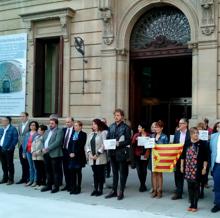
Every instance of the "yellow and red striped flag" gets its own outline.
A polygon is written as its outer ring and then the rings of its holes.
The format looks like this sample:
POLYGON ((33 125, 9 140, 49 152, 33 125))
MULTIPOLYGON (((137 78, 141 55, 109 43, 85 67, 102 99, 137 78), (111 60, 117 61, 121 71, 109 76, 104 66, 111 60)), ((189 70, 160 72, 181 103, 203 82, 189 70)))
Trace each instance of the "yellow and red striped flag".
POLYGON ((155 172, 173 172, 175 168, 177 162, 180 157, 181 154, 183 149, 183 145, 181 144, 156 144, 154 148, 152 150, 152 171, 155 172))

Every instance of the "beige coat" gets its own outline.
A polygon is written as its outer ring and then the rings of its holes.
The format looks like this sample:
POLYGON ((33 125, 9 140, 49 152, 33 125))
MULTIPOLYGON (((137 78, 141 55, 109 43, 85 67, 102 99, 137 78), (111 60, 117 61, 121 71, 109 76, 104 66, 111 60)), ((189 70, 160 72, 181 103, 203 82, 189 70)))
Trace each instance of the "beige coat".
MULTIPOLYGON (((106 151, 104 149, 103 140, 105 139, 105 135, 100 132, 98 132, 96 138, 95 137, 96 150, 96 154, 100 153, 99 154, 98 157, 96 161, 96 165, 100 165, 108 163, 107 162, 107 158, 106 151)), ((89 165, 93 165, 93 158, 92 160, 90 156, 91 152, 91 146, 90 142, 94 134, 94 132, 93 132, 88 135, 86 144, 85 148, 87 156, 88 162, 89 165)))
POLYGON ((37 156, 35 157, 33 154, 32 156, 32 160, 44 160, 43 155, 42 148, 43 150, 43 145, 42 140, 43 136, 39 136, 41 135, 38 136, 37 135, 32 143, 31 149, 31 153, 36 152, 37 156))

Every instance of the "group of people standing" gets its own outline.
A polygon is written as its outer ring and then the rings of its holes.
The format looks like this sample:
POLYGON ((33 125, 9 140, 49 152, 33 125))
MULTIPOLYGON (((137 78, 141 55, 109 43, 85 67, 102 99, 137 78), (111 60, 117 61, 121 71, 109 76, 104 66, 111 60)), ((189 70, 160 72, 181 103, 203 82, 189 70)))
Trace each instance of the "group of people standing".
MULTIPOLYGON (((124 192, 129 171, 129 163, 136 169, 140 183, 139 191, 143 192, 147 190, 146 183, 147 169, 151 170, 151 176, 152 188, 151 197, 160 199, 163 195, 163 173, 157 172, 152 172, 151 161, 151 149, 146 149, 142 146, 138 146, 137 141, 139 136, 147 136, 155 138, 155 144, 170 144, 167 135, 163 133, 164 123, 160 120, 152 124, 150 132, 145 123, 139 123, 137 133, 133 134, 131 129, 124 121, 124 111, 117 108, 114 112, 114 118, 115 122, 108 127, 105 121, 100 119, 94 119, 92 122, 92 130, 88 135, 82 130, 83 126, 82 122, 76 121, 71 117, 66 117, 66 128, 58 128, 58 117, 52 115, 49 119, 49 126, 39 125, 37 121, 29 121, 27 112, 21 113, 21 123, 17 129, 11 125, 11 117, 2 117, 1 122, 3 128, 0 128, 0 158, 2 165, 3 173, 3 177, 0 183, 5 183, 8 185, 14 184, 14 166, 13 162, 15 146, 18 144, 20 161, 22 168, 22 174, 20 179, 17 184, 25 183, 26 186, 31 186, 41 190, 42 192, 49 191, 52 193, 58 192, 63 182, 63 175, 65 179, 65 186, 60 190, 67 191, 71 194, 78 194, 81 192, 82 176, 82 168, 88 163, 91 167, 93 173, 94 189, 91 193, 91 196, 99 196, 103 194, 103 188, 105 181, 106 168, 110 160, 113 177, 112 189, 104 198, 111 198, 116 197, 121 201, 124 197, 124 192), (105 139, 116 139, 116 149, 112 150, 106 150, 104 144, 105 139)), ((204 197, 204 187, 207 185, 209 169, 210 167, 214 181, 215 204, 211 211, 214 212, 220 211, 220 123, 216 123, 212 133, 209 128, 210 140, 206 141, 199 140, 199 130, 208 128, 200 125, 188 129, 188 123, 186 118, 180 119, 174 137, 174 144, 177 143, 183 144, 183 151, 176 164, 174 176, 176 190, 171 200, 177 200, 182 198, 184 182, 185 178, 188 184, 188 188, 190 205, 188 211, 196 212, 198 208, 198 199, 204 197)))

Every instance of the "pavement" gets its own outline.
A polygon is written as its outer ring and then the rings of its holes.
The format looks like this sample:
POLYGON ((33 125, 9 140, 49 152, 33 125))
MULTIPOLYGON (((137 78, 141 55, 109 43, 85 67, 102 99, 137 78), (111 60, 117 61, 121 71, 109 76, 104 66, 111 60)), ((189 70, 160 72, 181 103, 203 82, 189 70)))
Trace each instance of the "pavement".
MULTIPOLYGON (((83 176, 82 193, 78 195, 71 195, 67 192, 60 192, 53 194, 46 192, 43 193, 30 187, 25 187, 24 184, 18 185, 15 184, 10 186, 3 184, 0 185, 0 218, 4 217, 11 218, 33 218, 37 217, 44 218, 57 217, 67 218, 77 216, 81 218, 90 216, 98 218, 101 217, 129 218, 140 218, 144 217, 151 218, 198 218, 202 217, 207 218, 216 218, 220 216, 220 212, 214 214, 209 211, 213 206, 213 194, 212 190, 213 186, 213 182, 211 176, 209 180, 210 189, 205 189, 205 198, 199 201, 198 206, 198 212, 194 213, 185 210, 189 207, 186 183, 185 184, 183 199, 174 201, 171 198, 174 188, 174 182, 173 173, 164 173, 164 188, 163 197, 160 199, 151 199, 149 191, 151 187, 151 184, 150 172, 148 171, 147 183, 148 191, 143 193, 138 192, 139 183, 135 169, 129 169, 129 175, 125 192, 125 197, 122 201, 118 201, 116 198, 110 199, 105 199, 104 196, 96 197, 89 196, 93 188, 92 169, 88 166, 83 169, 83 176)), ((19 160, 15 159, 15 182, 19 180, 21 172, 19 160)), ((105 181, 108 186, 113 182, 111 177, 105 181)), ((105 188, 104 191, 104 195, 108 193, 111 189, 105 188)), ((2 172, 0 168, 0 180, 2 176, 2 172)))

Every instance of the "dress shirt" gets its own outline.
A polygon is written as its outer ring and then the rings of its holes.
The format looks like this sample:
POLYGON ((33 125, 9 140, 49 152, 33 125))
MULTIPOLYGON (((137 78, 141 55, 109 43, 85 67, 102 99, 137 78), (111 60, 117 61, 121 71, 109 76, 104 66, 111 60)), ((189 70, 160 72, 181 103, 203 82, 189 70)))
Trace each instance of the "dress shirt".
POLYGON ((28 120, 24 123, 22 123, 22 132, 21 132, 22 134, 24 130, 27 124, 28 124, 28 120))
POLYGON ((4 127, 4 132, 2 137, 1 138, 0 142, 0 146, 3 146, 4 140, 6 133, 6 132, 10 126, 10 123, 5 129, 4 127))
POLYGON ((220 163, 220 134, 218 137, 217 148, 217 152, 216 161, 214 162, 219 163, 220 163))
POLYGON ((180 131, 180 138, 179 143, 184 144, 185 144, 185 142, 186 134, 187 130, 183 131, 180 131))
POLYGON ((44 144, 44 148, 48 148, 49 141, 53 133, 53 130, 50 130, 48 134, 47 138, 44 144))

